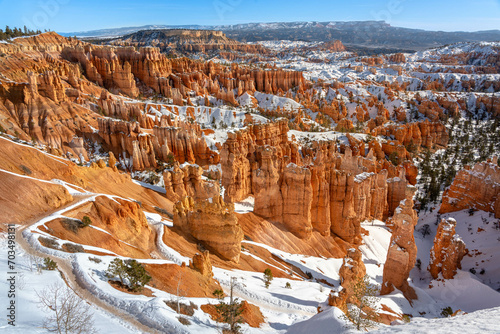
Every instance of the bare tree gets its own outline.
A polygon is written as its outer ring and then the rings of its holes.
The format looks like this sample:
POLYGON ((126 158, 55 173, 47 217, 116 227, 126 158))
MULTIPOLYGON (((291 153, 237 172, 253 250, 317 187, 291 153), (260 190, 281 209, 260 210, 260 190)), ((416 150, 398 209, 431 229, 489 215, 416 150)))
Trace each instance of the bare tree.
POLYGON ((90 305, 77 296, 71 289, 64 285, 56 283, 41 291, 36 293, 39 299, 39 305, 41 309, 49 311, 49 315, 44 319, 43 327, 51 332, 62 334, 92 334, 97 332, 94 326, 93 315, 91 311, 90 305))
POLYGON ((179 271, 179 276, 177 286, 176 295, 177 313, 180 314, 180 300, 181 300, 183 296, 182 292, 180 288, 182 281, 182 271, 183 270, 179 271))
POLYGON ((40 257, 30 253, 27 253, 26 256, 26 264, 29 268, 32 273, 34 264, 36 271, 38 274, 42 274, 42 267, 43 259, 40 257))
POLYGON ((216 298, 219 299, 219 304, 215 306, 217 312, 220 320, 217 320, 228 324, 229 328, 223 329, 223 333, 236 334, 241 333, 241 327, 240 325, 243 321, 241 314, 243 311, 242 307, 242 303, 238 301, 238 298, 233 297, 233 290, 236 285, 236 278, 231 276, 230 285, 230 298, 229 303, 224 302, 224 294, 222 290, 215 290, 213 293, 216 298))

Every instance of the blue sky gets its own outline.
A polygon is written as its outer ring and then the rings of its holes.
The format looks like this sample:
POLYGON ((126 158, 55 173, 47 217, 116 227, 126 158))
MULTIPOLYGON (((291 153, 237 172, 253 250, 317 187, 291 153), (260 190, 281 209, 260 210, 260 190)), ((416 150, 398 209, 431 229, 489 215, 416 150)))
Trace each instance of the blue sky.
POLYGON ((458 30, 469 31, 500 29, 500 0, 453 0, 367 0, 353 1, 291 0, 287 1, 253 0, 199 0, 193 1, 171 0, 116 0, 106 1, 88 0, 84 1, 70 0, 46 0, 24 1, 0 0, 0 28, 6 25, 21 27, 26 24, 29 28, 54 30, 60 32, 68 32, 151 24, 165 24, 169 25, 192 24, 212 25, 257 22, 302 21, 341 21, 364 20, 384 20, 394 26, 435 30, 454 31, 458 30))

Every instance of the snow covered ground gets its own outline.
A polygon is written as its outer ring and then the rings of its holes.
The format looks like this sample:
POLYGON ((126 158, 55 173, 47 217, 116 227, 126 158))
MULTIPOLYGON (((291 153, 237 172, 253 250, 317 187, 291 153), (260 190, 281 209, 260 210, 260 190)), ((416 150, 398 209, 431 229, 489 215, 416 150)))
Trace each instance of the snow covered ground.
MULTIPOLYGON (((0 332, 5 333, 50 333, 42 327, 43 319, 49 314, 37 306, 39 301, 37 294, 51 285, 56 284, 64 285, 66 284, 58 271, 50 271, 44 270, 40 273, 37 272, 35 265, 30 263, 30 259, 24 250, 20 247, 16 247, 16 260, 15 258, 17 276, 16 289, 16 326, 13 327, 7 324, 5 318, 6 312, 5 310, 0 325, 0 332)), ((136 329, 121 319, 106 311, 97 307, 92 307, 92 311, 95 323, 95 326, 99 333, 121 334, 126 333, 136 333, 136 329)), ((7 259, 7 242, 6 233, 1 233, 0 238, 0 271, 4 274, 0 283, 0 305, 4 311, 10 301, 6 293, 9 289, 9 285, 6 279, 8 270, 7 259)))
MULTIPOLYGON (((237 296, 259 306, 266 319, 266 324, 257 329, 244 325, 245 333, 318 333, 327 327, 333 332, 352 332, 339 317, 340 311, 334 308, 329 308, 317 315, 317 306, 327 300, 331 287, 317 280, 324 280, 335 287, 340 285, 338 273, 343 259, 332 259, 287 253, 266 245, 244 240, 242 245, 250 244, 264 248, 282 260, 312 274, 312 280, 295 280, 275 278, 268 289, 264 286, 262 273, 214 268, 214 276, 225 290, 229 289, 231 277, 235 277, 237 282, 235 292, 237 296), (292 289, 284 287, 289 282, 292 289)), ((460 309, 466 312, 479 311, 481 316, 494 314, 482 308, 500 307, 500 294, 465 269, 483 258, 464 259, 464 270, 459 271, 455 279, 446 281, 432 281, 426 271, 413 270, 410 283, 416 290, 419 299, 410 304, 399 291, 380 297, 378 305, 385 304, 397 313, 413 315, 412 324, 393 327, 382 326, 379 331, 411 331, 428 326, 430 332, 439 327, 439 320, 431 320, 438 317, 444 307, 450 306, 454 311, 460 309)), ((92 256, 101 259, 100 264, 90 260, 87 253, 70 254, 59 251, 38 248, 68 260, 88 291, 108 304, 131 315, 149 327, 183 333, 217 333, 218 324, 199 309, 190 317, 191 325, 187 327, 179 323, 177 314, 163 302, 176 297, 147 285, 153 292, 153 297, 127 294, 113 288, 103 274, 114 256, 92 256)), ((376 221, 361 224, 369 233, 363 236, 363 244, 360 248, 371 283, 381 286, 383 270, 391 235, 382 221, 376 221)), ((454 216, 458 222, 457 232, 468 234, 463 236, 464 240, 473 244, 477 243, 477 253, 490 252, 498 237, 491 217, 485 212, 477 212, 471 218, 465 211, 442 216, 454 216), (490 228, 488 241, 482 245, 478 227, 490 228), (470 233, 470 224, 475 233, 470 233)), ((24 310, 36 310, 34 291, 38 291, 50 282, 63 281, 56 272, 45 272, 39 276, 23 264, 20 269, 27 283, 19 295, 19 305, 23 305, 24 310)), ((427 266, 437 215, 435 210, 433 213, 423 214, 415 232, 423 269, 427 266), (432 234, 422 237, 419 228, 426 223, 431 223, 432 234)), ((171 222, 164 220, 159 214, 146 212, 147 221, 156 229, 160 236, 157 240, 158 249, 168 260, 140 260, 149 263, 182 263, 190 260, 163 243, 161 236, 164 226, 171 226, 171 222)), ((111 333, 129 331, 131 326, 122 322, 99 308, 95 309, 96 326, 111 333)), ((39 310, 36 317, 22 318, 23 310, 19 315, 19 324, 28 331, 43 333, 43 329, 35 329, 43 319, 43 314, 39 310)), ((483 281, 492 283, 497 269, 496 252, 492 257, 481 262, 491 276, 481 275, 483 281)), ((33 225, 28 231, 42 232, 36 227, 63 215, 68 208, 59 211, 33 225)), ((235 209, 243 213, 253 210, 253 197, 235 204, 235 209)), ((197 305, 217 302, 210 298, 184 298, 186 302, 192 302, 197 305)), ((446 325, 453 326, 467 322, 459 320, 444 319, 446 325)), ((19 262, 26 262, 24 251, 18 250, 19 262)), ((6 252, 0 255, 0 263, 6 267, 6 252)), ((91 200, 98 194, 94 194, 72 206, 91 200)), ((486 321, 481 328, 488 330, 493 324, 486 321)), ((93 247, 94 250, 109 254, 106 250, 93 247)), ((243 254, 257 257, 243 249, 243 254)), ((36 238, 30 238, 30 243, 37 243, 36 238)), ((269 267, 283 270, 269 263, 269 267)), ((4 281, 3 288, 8 288, 4 281)))

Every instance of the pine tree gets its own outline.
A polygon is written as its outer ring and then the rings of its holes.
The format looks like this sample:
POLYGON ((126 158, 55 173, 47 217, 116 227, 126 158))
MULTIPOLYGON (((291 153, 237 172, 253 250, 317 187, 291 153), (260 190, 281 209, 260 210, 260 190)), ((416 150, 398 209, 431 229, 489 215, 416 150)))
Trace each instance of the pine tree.
POLYGON ((140 290, 151 280, 151 276, 149 276, 142 264, 134 259, 130 259, 125 261, 126 269, 126 273, 129 280, 129 288, 134 291, 140 290))
POLYGON ((230 294, 230 299, 229 303, 224 302, 224 293, 220 290, 215 290, 213 293, 216 298, 219 299, 219 304, 215 306, 217 312, 221 321, 229 325, 229 330, 222 332, 227 332, 232 334, 236 334, 241 333, 241 327, 240 325, 243 321, 241 314, 243 311, 242 307, 242 303, 238 301, 238 298, 233 298, 233 290, 235 285, 236 285, 234 277, 231 277, 230 294))
POLYGON ((264 279, 265 287, 268 288, 270 284, 273 279, 273 276, 271 271, 268 267, 264 272, 264 279))
POLYGON ((126 284, 125 280, 129 281, 127 285, 130 290, 135 291, 140 291, 151 279, 147 272, 141 263, 133 259, 129 259, 124 261, 120 259, 116 258, 110 264, 106 272, 106 276, 109 278, 113 278, 118 276, 122 284, 126 284))
POLYGON ((119 277, 120 281, 123 285, 124 281, 125 275, 125 266, 124 261, 118 258, 115 258, 110 264, 107 269, 106 276, 109 278, 113 278, 117 276, 119 277))

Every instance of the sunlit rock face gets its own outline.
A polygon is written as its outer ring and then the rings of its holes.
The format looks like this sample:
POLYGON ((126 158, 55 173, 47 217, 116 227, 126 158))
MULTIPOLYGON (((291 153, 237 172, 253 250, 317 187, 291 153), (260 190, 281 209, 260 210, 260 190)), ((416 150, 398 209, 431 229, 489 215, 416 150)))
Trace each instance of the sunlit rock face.
POLYGON ((430 252, 430 263, 428 269, 434 279, 438 278, 440 272, 445 279, 451 279, 455 276, 457 269, 461 269, 461 261, 466 253, 465 243, 463 241, 456 233, 455 235, 456 220, 452 218, 442 219, 438 227, 433 246, 430 252))

